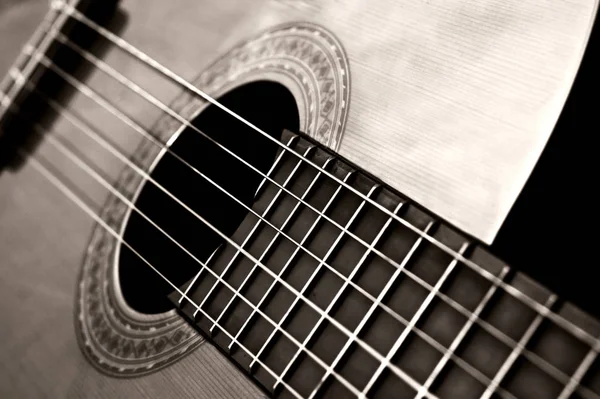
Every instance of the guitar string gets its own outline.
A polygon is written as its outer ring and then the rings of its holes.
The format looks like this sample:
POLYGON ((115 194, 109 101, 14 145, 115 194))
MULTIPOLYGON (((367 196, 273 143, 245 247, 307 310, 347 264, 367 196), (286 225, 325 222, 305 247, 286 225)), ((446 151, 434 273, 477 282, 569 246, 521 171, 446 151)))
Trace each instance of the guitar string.
POLYGON ((286 147, 281 143, 253 124, 221 104, 210 96, 123 39, 95 23, 70 5, 61 0, 55 0, 54 6, 80 22, 86 25, 125 51, 181 86, 201 97, 205 100, 219 108, 273 142, 300 159, 304 159, 307 163, 344 186, 346 188, 396 220, 431 243, 469 267, 488 280, 496 284, 509 294, 530 307, 539 314, 543 314, 564 329, 570 330, 571 334, 584 341, 592 348, 596 348, 596 344, 600 339, 591 335, 580 327, 556 313, 551 311, 535 300, 517 289, 502 281, 499 281, 497 277, 476 263, 462 256, 452 249, 430 236, 425 234, 420 230, 405 220, 395 215, 381 205, 369 199, 362 193, 325 170, 291 149, 286 147))
MULTIPOLYGON (((127 242, 99 216, 71 189, 53 172, 33 155, 21 149, 17 149, 18 154, 24 159, 31 163, 32 166, 60 191, 101 226, 118 241, 125 246, 144 263, 177 292, 187 299, 190 304, 195 307, 210 321, 214 322, 211 316, 203 309, 199 309, 197 304, 168 279, 127 242)), ((258 358, 257 362, 274 378, 278 378, 278 374, 275 372, 262 361, 258 358)), ((304 399, 299 393, 284 381, 283 384, 297 399, 304 399)), ((255 356, 241 341, 237 341, 238 346, 251 357, 255 356)), ((222 332, 233 340, 235 339, 225 328, 221 327, 222 332)))
MULTIPOLYGON (((454 360, 456 364, 483 384, 487 386, 492 380, 478 370, 462 359, 451 352, 448 356, 454 360)), ((421 330, 415 326, 412 330, 442 354, 446 354, 447 351, 445 347, 421 330)), ((49 103, 50 106, 58 112, 65 116, 65 118, 81 129, 82 129, 82 121, 73 120, 74 116, 68 110, 57 108, 55 103, 49 103)), ((110 153, 125 163, 133 169, 139 168, 134 163, 121 153, 110 153)), ((514 399, 514 396, 503 389, 504 388, 498 387, 498 393, 503 397, 514 399)), ((408 325, 408 321, 401 316, 398 315, 399 320, 404 326, 408 325)), ((52 144, 59 139, 53 138, 49 138, 51 144, 52 144)), ((86 133, 91 138, 99 133, 86 133)), ((202 308, 202 303, 196 307, 197 311, 202 308)), ((105 142, 104 142, 104 145, 113 146, 105 142)), ((42 128, 38 125, 37 130, 42 128)), ((100 138, 103 142, 106 139, 100 138)), ((258 359, 259 354, 255 355, 258 359)), ((237 341, 238 335, 235 336, 237 341)), ((256 305, 257 309, 260 305, 256 305)), ((205 269, 202 267, 201 271, 205 269)))
MULTIPOLYGON (((545 370, 546 372, 559 381, 569 380, 569 376, 568 376, 561 371, 556 368, 552 365, 548 363, 542 358, 538 356, 532 352, 525 352, 525 356, 530 358, 537 366, 545 370)), ((499 333, 504 335, 501 331, 498 330, 490 332, 509 346, 514 346, 515 341, 510 338, 506 336, 500 338, 494 333, 499 333)), ((463 312, 467 318, 471 316, 467 313, 463 312)), ((488 329, 494 329, 494 327, 489 324, 488 329)), ((399 318, 392 314, 392 316, 399 320, 399 318)), ((48 62, 49 61, 46 57, 45 61, 48 62)), ((388 309, 383 309, 390 313, 388 309)), ((448 299, 442 297, 443 301, 444 300, 448 299)), ((454 307, 455 304, 449 303, 454 307)), ((464 311, 469 312, 468 310, 464 309, 464 311)), ((581 388, 586 389, 585 386, 581 388)), ((370 299, 373 300, 372 296, 370 299)))

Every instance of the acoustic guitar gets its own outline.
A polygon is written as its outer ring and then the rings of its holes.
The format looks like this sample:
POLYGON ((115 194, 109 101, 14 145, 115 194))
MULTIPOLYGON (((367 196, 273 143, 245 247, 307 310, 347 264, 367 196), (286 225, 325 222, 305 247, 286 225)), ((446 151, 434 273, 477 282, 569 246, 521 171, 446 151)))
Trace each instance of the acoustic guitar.
POLYGON ((298 398, 600 398, 600 331, 595 227, 597 167, 592 139, 598 131, 595 108, 597 61, 596 0, 486 0, 219 0, 124 0, 120 2, 85 0, 2 0, 0 8, 0 150, 0 398, 129 398, 144 397, 243 398, 268 396, 298 398))

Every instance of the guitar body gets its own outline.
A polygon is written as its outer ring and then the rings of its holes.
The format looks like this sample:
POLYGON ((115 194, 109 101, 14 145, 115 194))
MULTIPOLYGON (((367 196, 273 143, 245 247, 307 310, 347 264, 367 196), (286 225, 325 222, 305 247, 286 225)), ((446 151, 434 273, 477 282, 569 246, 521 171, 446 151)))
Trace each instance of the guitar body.
MULTIPOLYGON (((252 106, 264 114, 288 112, 290 100, 297 107, 290 112, 290 129, 303 132, 445 218, 470 235, 490 244, 534 165, 561 110, 578 68, 594 18, 595 1, 580 1, 570 8, 558 1, 530 5, 489 1, 485 7, 462 2, 366 1, 270 1, 123 0, 108 28, 217 99, 252 84, 279 83, 272 88, 241 89, 242 102, 263 102, 252 106), (522 29, 530 29, 532 40, 528 42, 522 29), (487 22, 490 30, 479 28, 487 22)), ((0 176, 0 397, 189 397, 200 398, 265 396, 264 392, 174 310, 145 313, 128 305, 119 283, 119 245, 27 162, 0 176)), ((100 58, 191 120, 207 111, 207 105, 111 44, 97 45, 100 58)), ((107 75, 88 65, 79 75, 85 83, 102 94, 164 142, 177 138, 183 127, 107 75)), ((68 107, 105 133, 142 167, 152 171, 163 153, 82 94, 71 90, 68 107)), ((47 10, 47 2, 31 0, 0 5, 2 72, 6 71, 47 10)), ((124 167, 60 115, 51 126, 73 144, 119 188, 138 198, 144 180, 124 172, 124 167)), ((126 229, 130 210, 107 198, 107 193, 42 140, 35 148, 66 174, 90 199, 98 212, 121 232, 126 229)))

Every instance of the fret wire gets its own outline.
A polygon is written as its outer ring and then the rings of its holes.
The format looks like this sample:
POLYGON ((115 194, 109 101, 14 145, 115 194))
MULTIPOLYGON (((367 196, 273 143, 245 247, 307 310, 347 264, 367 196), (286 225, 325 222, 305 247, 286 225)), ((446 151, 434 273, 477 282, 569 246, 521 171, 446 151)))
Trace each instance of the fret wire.
POLYGON ((570 379, 568 383, 564 388, 558 398, 559 399, 568 399, 577 388, 587 372, 595 360, 597 356, 599 347, 595 349, 591 347, 587 354, 579 366, 570 379))
MULTIPOLYGON (((51 135, 44 135, 45 138, 80 167, 85 170, 101 184, 134 210, 167 238, 180 248, 189 256, 215 277, 221 283, 262 316, 265 320, 271 324, 296 345, 301 345, 294 337, 282 328, 277 325, 271 318, 259 309, 254 306, 249 300, 239 293, 228 283, 217 275, 213 270, 209 268, 193 254, 174 239, 146 215, 137 208, 133 203, 117 190, 92 168, 70 150, 65 147, 59 140, 51 135)), ((350 390, 357 391, 355 387, 343 377, 335 373, 336 378, 345 386, 350 390)), ((308 356, 312 358, 315 362, 325 368, 326 364, 317 356, 309 350, 304 349, 308 356)), ((184 294, 179 288, 175 287, 180 294, 184 294)), ((221 326, 220 327, 221 331, 227 332, 221 326)), ((312 302, 304 300, 310 305, 312 302)))
MULTIPOLYGON (((273 238, 267 247, 262 253, 248 274, 244 279, 235 292, 239 294, 258 266, 258 262, 262 262, 264 258, 268 253, 272 245, 276 240, 280 233, 285 227, 287 223, 291 218, 291 215, 284 223, 273 238)), ((291 181, 302 164, 302 160, 299 160, 283 184, 284 188, 291 181)), ((262 217, 266 216, 270 209, 276 202, 283 190, 279 189, 277 193, 269 204, 262 217)), ((233 295, 218 316, 217 321, 219 321, 227 311, 235 299, 235 295, 233 295)), ((259 226, 261 219, 258 219, 256 224, 249 237, 259 226)), ((307 155, 316 147, 311 146, 305 151, 305 155, 307 155)), ((209 330, 211 334, 215 326, 214 323, 209 330)), ((234 259, 232 259, 227 266, 228 267, 233 263, 234 259)), ((225 273, 225 270, 221 275, 222 277, 225 273)), ((285 154, 282 150, 281 155, 285 154)), ((239 252, 238 250, 236 257, 239 252)), ((216 286, 216 282, 214 286, 216 286)))
MULTIPOLYGON (((241 247, 245 247, 248 241, 252 238, 255 231, 258 227, 261 220, 260 217, 254 227, 243 242, 242 241, 241 247)), ((220 275, 222 277, 226 274, 229 268, 234 262, 237 257, 240 253, 240 251, 236 251, 234 255, 220 275)), ((277 158, 275 162, 267 173, 268 176, 274 171, 277 165, 278 165, 284 154, 282 151, 277 158)), ((206 301, 211 295, 213 291, 217 285, 216 280, 205 297, 200 304, 202 308, 206 301)), ((265 216, 269 210, 271 205, 270 203, 266 210, 264 211, 262 216, 265 216)), ((262 186, 262 182, 257 190, 257 194, 259 192, 262 186)), ((288 141, 290 145, 294 138, 294 137, 288 141)), ((197 311, 193 313, 193 317, 196 317, 197 311)), ((267 179, 263 179, 262 181, 263 182, 267 179)), ((197 273, 199 274, 201 270, 197 273)))
MULTIPOLYGON (((589 335, 587 332, 583 331, 577 327, 575 326, 568 326, 570 325, 565 326, 565 324, 561 322, 562 318, 557 315, 553 314, 555 313, 551 313, 546 316, 570 332, 579 339, 583 339, 585 341, 584 337, 582 337, 579 333, 587 334, 589 335), (574 329, 570 327, 575 327, 575 331, 574 329)), ((163 109, 174 117, 177 117, 182 118, 177 114, 175 113, 159 101, 155 99, 152 101, 152 97, 149 93, 145 93, 150 97, 144 96, 147 100, 152 102, 163 109)), ((413 274, 406 270, 406 274, 419 284, 423 286, 423 287, 427 289, 431 289, 431 286, 425 282, 417 276, 413 274)), ((494 281, 493 278, 491 281, 500 285, 505 291, 514 296, 514 292, 516 291, 521 292, 509 286, 507 287, 504 283, 497 280, 497 277, 494 281)), ((373 252, 388 262, 396 267, 400 266, 394 261, 388 257, 386 255, 375 249, 373 252)), ((140 90, 134 90, 139 93, 144 91, 132 82, 128 80, 128 79, 121 75, 122 79, 116 79, 123 84, 127 85, 128 87, 127 82, 123 81, 123 79, 127 81, 128 81, 139 89, 140 90)), ((361 239, 350 232, 346 232, 362 244, 366 246, 368 246, 368 244, 366 243, 361 239)), ((99 60, 90 54, 88 52, 87 54, 96 60, 100 62, 99 67, 102 65, 102 61, 99 60)), ((325 218, 330 220, 338 227, 342 228, 342 226, 341 226, 334 221, 330 219, 325 216, 325 218)), ((365 296, 369 297, 370 296, 363 291, 360 290, 360 289, 353 285, 355 288, 359 289, 365 296)), ((554 368, 553 372, 555 376, 557 371, 560 375, 560 371, 555 368, 554 368)), ((299 198, 287 190, 284 191, 286 191, 296 198, 299 198)), ((310 208, 314 210, 313 207, 305 202, 306 205, 310 208)), ((308 254, 312 255, 312 253, 308 251, 306 251, 308 254)), ((187 121, 183 120, 184 123, 189 124, 187 121)), ((539 308, 533 308, 537 311, 539 311, 539 308)), ((431 242, 427 235, 426 239, 431 242)), ((107 66, 109 65, 103 64, 107 67, 111 69, 113 69, 107 66)), ((253 168, 253 166, 248 164, 249 167, 253 168)), ((105 72, 111 74, 110 72, 105 70, 105 72)), ((113 70, 112 71, 117 73, 119 72, 113 70)), ((189 126, 193 128, 195 127, 191 125, 190 125, 189 126)), ((523 298, 517 297, 517 299, 521 299, 523 298)), ((85 57, 87 58, 92 62, 89 58, 90 57, 85 57)), ((231 155, 235 156, 235 153, 231 155)), ((406 225, 406 222, 402 223, 406 225)), ((566 379, 569 376, 565 376, 566 379)), ((277 185, 276 181, 274 183, 277 185)), ((460 259, 461 257, 456 257, 460 259)), ((335 269, 332 270, 335 272, 335 269)), ((130 87, 132 90, 134 89, 130 87)), ((244 161, 240 159, 242 162, 244 161)), ((327 263, 326 266, 328 266, 327 263)), ((469 266, 471 265, 466 265, 469 266)))
MULTIPOLYGON (((322 218, 320 213, 305 235, 301 242, 301 246, 311 236, 314 229, 322 218)), ((342 187, 339 185, 323 209, 322 214, 326 212, 331 204, 334 202, 342 187)), ((293 261, 300 247, 297 247, 288 260, 278 275, 282 276, 284 272, 293 261)), ((275 334, 275 330, 273 330, 265 342, 257 353, 257 357, 259 357, 268 345, 268 344, 275 334)), ((291 311, 296 302, 295 300, 277 324, 280 325, 284 322, 288 315, 291 311)), ((352 177, 353 171, 349 171, 344 178, 345 181, 352 177)), ((275 284, 274 280, 269 288, 269 289, 262 299, 266 298, 267 294, 275 284)), ((249 368, 253 368, 253 363, 251 363, 249 368)), ((301 292, 303 294, 306 283, 301 292)), ((294 298, 298 300, 298 297, 294 298)))
MULTIPOLYGON (((353 332, 353 335, 347 340, 342 348, 317 385, 310 394, 309 399, 314 398, 320 388, 334 369, 354 340, 358 335, 363 327, 388 291, 390 286, 394 283, 395 279, 400 273, 400 269, 396 269, 378 296, 375 302, 370 307, 353 332)), ((376 245, 393 220, 392 218, 388 218, 371 244, 371 248, 376 245)), ((423 239, 419 237, 413 245, 401 263, 405 266, 423 239)), ((357 271, 370 252, 370 250, 367 250, 353 271, 357 271)), ((396 215, 404 204, 400 202, 393 211, 396 215)), ((433 224, 431 221, 425 229, 429 230, 433 224)), ((340 289, 340 293, 345 287, 345 286, 340 289)), ((350 278, 351 279, 354 273, 350 278)))
MULTIPOLYGON (((74 8, 58 0, 57 1, 62 3, 65 10, 69 15, 93 29, 120 48, 183 87, 191 91, 221 109, 266 137, 273 140, 277 145, 282 144, 248 121, 227 108, 211 97, 185 80, 120 37, 107 30, 90 20, 74 8)), ((598 339, 554 312, 548 312, 548 309, 544 310, 544 306, 510 285, 501 282, 497 284, 508 293, 539 313, 545 312, 546 316, 579 339, 593 346, 598 339)), ((394 216, 398 221, 436 246, 492 282, 497 282, 497 277, 479 265, 467 259, 437 240, 430 236, 424 235, 422 231, 409 223, 394 216)), ((370 202, 386 214, 392 215, 386 208, 375 202, 370 202)), ((329 177, 339 180, 310 161, 306 160, 312 166, 322 171, 329 177)), ((365 199, 364 195, 350 186, 344 186, 365 199)), ((302 156, 293 150, 286 148, 286 150, 298 157, 302 156)))
MULTIPOLYGON (((487 305, 490 300, 497 290, 498 286, 497 284, 493 284, 489 289, 465 324, 457 335, 444 355, 439 361, 431 373, 418 393, 415 399, 421 399, 430 387, 456 350, 463 341, 467 334, 487 305)), ((509 268, 505 265, 499 274, 499 278, 503 280, 509 272, 509 268)))
MULTIPOLYGON (((277 156, 276 160, 270 168, 263 179, 261 181, 255 193, 254 198, 256 198, 257 197, 268 180, 267 181, 267 177, 271 177, 272 174, 275 170, 285 153, 285 151, 281 151, 279 155, 277 156)), ((286 144, 287 146, 291 146, 293 143, 298 137, 299 136, 294 136, 290 138, 286 144)), ((285 187, 285 182, 284 185, 285 187)))
MULTIPOLYGON (((421 316, 427 309, 434 297, 453 270, 458 262, 458 259, 454 258, 440 277, 435 285, 433 290, 429 292, 427 296, 417 311, 410 320, 409 324, 398 338, 365 387, 362 391, 361 397, 366 397, 366 395, 373 386, 385 368, 391 364, 391 359, 396 353, 405 340, 409 333, 413 330, 421 316)), ((459 250, 460 255, 464 254, 470 244, 468 242, 463 244, 459 250)), ((417 391, 421 388, 419 387, 417 391)))
MULTIPOLYGON (((26 158, 35 169, 47 179, 81 209, 99 224, 117 240, 124 245, 143 262, 176 291, 182 294, 181 290, 167 278, 127 242, 98 215, 91 209, 89 205, 78 196, 64 183, 54 174, 31 154, 26 152, 21 149, 17 149, 18 153, 25 159, 26 158)), ((274 377, 278 375, 261 361, 257 360, 266 371, 274 377)), ((302 399, 302 397, 290 386, 283 381, 284 386, 296 397, 302 399)), ((252 357, 255 355, 240 342, 238 346, 252 357)), ((194 306, 198 307, 191 298, 186 298, 194 306)), ((208 319, 212 319, 203 309, 202 311, 208 319)), ((225 334, 230 335, 223 327, 222 329, 225 334)))
MULTIPOLYGON (((273 280, 257 304, 257 308, 259 308, 267 297, 277 281, 273 280)), ((292 261, 299 250, 299 246, 298 246, 284 265, 278 274, 280 278, 287 268, 287 267, 292 261)), ((321 175, 320 171, 313 179, 302 195, 303 200, 309 193, 321 175)), ((236 334, 236 338, 241 335, 252 318, 254 314, 253 310, 240 329, 236 334)), ((310 234, 320 219, 319 215, 299 245, 303 245, 305 241, 310 235, 310 234)), ((288 217, 284 223, 284 226, 290 218, 291 219, 300 205, 300 202, 297 202, 288 217)), ((332 203, 335 197, 335 193, 330 199, 323 211, 324 213, 327 209, 328 205, 332 203)), ((324 167, 328 166, 329 162, 335 158, 330 157, 324 162, 324 167)), ((227 349, 231 350, 232 345, 231 343, 227 349)))
MULTIPOLYGON (((180 305, 183 301, 185 297, 187 297, 190 290, 195 284, 197 280, 200 276, 203 270, 202 267, 196 274, 195 276, 184 292, 184 296, 183 294, 179 299, 178 302, 180 305)), ((207 265, 211 264, 212 259, 218 252, 220 247, 217 247, 211 254, 204 263, 207 265)))
MULTIPOLYGON (((524 334, 516 347, 515 346, 510 354, 496 374, 491 383, 481 397, 481 399, 489 399, 500 384, 529 341, 535 333, 542 322, 545 316, 543 313, 536 316, 536 317, 524 334)), ((557 298, 556 295, 551 295, 545 304, 545 308, 550 308, 555 302, 557 298)))
MULTIPOLYGON (((347 286, 349 281, 353 278, 354 272, 358 268, 354 268, 353 272, 349 275, 347 279, 331 301, 325 310, 324 313, 315 324, 302 343, 302 348, 298 348, 292 358, 283 371, 281 375, 275 383, 274 388, 276 387, 279 381, 283 379, 299 355, 302 349, 304 349, 324 319, 324 316, 329 314, 331 310, 335 305, 338 299, 342 294, 347 286)), ((323 263, 335 250, 338 244, 342 239, 345 234, 342 230, 324 257, 322 263, 319 264, 305 284, 301 293, 307 289, 311 285, 312 281, 318 274, 323 263)), ((350 228, 355 219, 357 218, 367 201, 362 201, 346 224, 346 228, 350 228)), ((367 195, 370 198, 373 193, 379 188, 379 185, 374 185, 369 191, 367 195)), ((297 301, 294 301, 286 314, 291 313, 297 301)), ((326 371, 329 367, 325 367, 326 371)), ((283 320, 279 323, 283 323, 283 320)))
MULTIPOLYGON (((115 148, 97 133, 91 133, 90 127, 88 126, 55 101, 44 96, 39 91, 37 94, 45 98, 49 105, 59 112, 91 138, 110 151, 115 156, 135 169, 139 171, 139 168, 123 155, 118 153, 115 148)), ((525 349, 523 353, 528 359, 559 381, 565 384, 568 382, 569 377, 536 354, 525 349)), ((483 320, 477 318, 476 323, 502 342, 509 346, 513 346, 515 342, 514 340, 490 324, 483 320)), ((436 294, 445 302, 465 316, 470 318, 470 311, 451 298, 440 292, 436 294)), ((428 283, 413 273, 407 270, 402 270, 405 274, 420 285, 429 290, 433 289, 428 283)), ((402 322, 403 318, 396 313, 384 304, 380 304, 381 308, 396 319, 402 322)), ((436 348, 437 342, 416 328, 415 331, 436 348)), ((463 362, 459 357, 454 360, 460 363, 465 370, 470 369, 472 374, 479 371, 473 369, 468 364, 463 362)), ((373 252, 378 253, 383 259, 388 261, 391 265, 397 265, 397 263, 374 248, 373 252)), ((146 133, 144 136, 154 141, 160 146, 156 139, 146 133)), ((581 387, 587 392, 589 389, 581 387)), ((370 293, 365 295, 370 298, 370 293)), ((145 173, 140 170, 140 173, 145 173)))
MULTIPOLYGON (((285 152, 281 152, 267 173, 267 176, 270 176, 277 166, 282 158, 285 152)), ((187 294, 190 289, 194 286, 197 279, 201 273, 203 269, 200 269, 189 286, 188 287, 185 292, 187 294)), ((241 245, 243 247, 245 246, 248 240, 250 240, 254 232, 258 226, 258 222, 241 245)), ((231 263, 232 263, 239 253, 239 251, 237 251, 232 259, 225 269, 221 274, 222 277, 226 272, 231 263)), ((215 286, 214 284, 210 290, 201 303, 199 307, 203 306, 206 300, 211 294, 215 286)), ((256 192, 255 197, 262 187, 266 179, 263 179, 260 184, 256 192)), ((288 144, 291 144, 295 137, 292 137, 288 142, 288 144)), ((269 207, 263 213, 263 217, 268 211, 269 207)), ((193 317, 196 317, 197 312, 194 312, 193 317)), ((179 301, 181 304, 183 297, 179 301)), ((213 256, 216 252, 216 249, 213 253, 213 256)), ((209 260, 205 263, 209 264, 209 260)))

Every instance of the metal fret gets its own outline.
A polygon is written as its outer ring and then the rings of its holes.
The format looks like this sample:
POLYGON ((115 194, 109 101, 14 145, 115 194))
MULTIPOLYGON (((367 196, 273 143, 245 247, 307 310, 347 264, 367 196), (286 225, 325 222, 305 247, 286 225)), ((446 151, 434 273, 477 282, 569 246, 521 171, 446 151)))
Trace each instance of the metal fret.
POLYGON ((600 344, 595 347, 591 348, 579 366, 570 379, 568 383, 564 388, 560 395, 559 395, 558 399, 568 399, 576 389, 596 358, 600 349, 600 344))
MULTIPOLYGON (((277 230, 276 234, 260 256, 257 261, 253 266, 253 267, 249 272, 236 291, 236 294, 239 294, 258 266, 259 262, 262 262, 264 258, 268 253, 271 247, 281 232, 292 217, 291 213, 282 225, 280 229, 277 230)), ((299 160, 282 186, 286 187, 302 164, 302 160, 299 160)), ((269 204, 262 216, 266 215, 270 209, 276 202, 282 192, 282 189, 280 189, 269 204)), ((219 315, 216 321, 219 321, 227 311, 229 307, 233 302, 236 295, 233 295, 219 315)), ((305 151, 304 156, 308 155, 315 147, 311 146, 305 151)), ((249 236, 257 229, 260 223, 261 219, 259 219, 253 229, 249 236)), ((212 333, 215 326, 214 325, 208 330, 212 333)), ((227 266, 227 268, 233 263, 234 259, 233 258, 227 266)))
MULTIPOLYGON (((220 330, 241 348, 245 352, 255 361, 263 367, 272 377, 276 378, 278 374, 269 368, 265 363, 261 361, 246 347, 240 342, 236 340, 236 338, 223 327, 219 325, 220 330)), ((192 305, 196 307, 196 310, 201 312, 210 322, 215 323, 217 322, 210 317, 208 313, 200 308, 200 306, 195 304, 190 298, 186 298, 192 305)), ((299 399, 304 399, 301 395, 287 383, 283 382, 285 388, 289 390, 295 397, 299 399)))
MULTIPOLYGON (((302 240, 300 244, 293 253, 280 272, 279 276, 283 275, 284 270, 286 270, 288 266, 292 261, 300 248, 311 235, 313 230, 319 222, 321 217, 327 210, 334 201, 341 190, 341 186, 338 187, 323 209, 302 240)), ((273 337, 276 331, 273 330, 265 342, 257 353, 257 358, 259 357, 268 345, 270 341, 273 337)), ((297 302, 299 295, 278 323, 278 326, 281 326, 293 307, 297 302)), ((353 172, 351 171, 345 176, 344 181, 347 181, 351 176, 353 172)), ((275 280, 268 289, 267 294, 275 284, 275 280)), ((301 296, 308 284, 305 285, 300 293, 301 296)), ((250 365, 251 370, 254 365, 254 360, 250 365)), ((266 293, 263 297, 263 300, 266 296, 266 293)))
MULTIPOLYGON (((414 252, 415 252, 422 242, 422 238, 420 236, 415 242, 401 263, 402 268, 397 268, 392 275, 378 296, 376 300, 371 306, 343 347, 327 370, 325 374, 321 379, 317 386, 313 390, 309 398, 314 398, 320 388, 334 369, 343 356, 369 319, 372 314, 380 304, 402 270, 410 260, 414 252)), ((370 248, 375 246, 393 219, 390 217, 386 222, 373 242, 370 248)), ((394 209, 394 214, 397 214, 402 205, 401 203, 394 209)), ((433 225, 433 221, 426 226, 425 231, 429 231, 433 225)), ((364 256, 368 255, 368 251, 364 256)))
MULTIPOLYGON (((319 172, 313 179, 301 197, 303 199, 307 196, 312 189, 314 185, 322 174, 319 172)), ((287 265, 290 264, 295 255, 304 242, 304 239, 290 257, 278 275, 281 276, 287 268, 287 265)), ((256 307, 259 308, 268 296, 275 284, 274 280, 261 298, 256 307)), ((236 339, 241 335, 252 318, 255 312, 253 310, 236 335, 236 339)), ((297 202, 282 227, 292 218, 301 203, 297 202)), ((309 236, 314 227, 320 219, 318 217, 309 230, 305 238, 309 236)), ((328 166, 329 162, 335 158, 328 158, 324 164, 324 168, 328 166)), ((272 244, 279 234, 278 232, 271 242, 272 244)), ((231 342, 227 349, 231 350, 232 344, 231 342)), ((326 206, 323 212, 325 212, 327 206, 326 206)), ((267 252, 268 248, 264 251, 267 252)))
MULTIPOLYGON (((240 248, 243 248, 251 239, 261 223, 277 201, 282 192, 281 188, 272 199, 263 213, 259 218, 254 226, 242 244, 240 248)), ((230 267, 232 266, 240 253, 240 250, 238 249, 221 274, 221 277, 225 276, 230 267)), ((293 177, 301 164, 301 161, 299 161, 284 182, 282 187, 286 187, 293 177)), ((226 312, 228 308, 235 298, 234 294, 230 299, 226 306, 221 312, 217 319, 218 322, 226 312)), ((241 290, 252 273, 257 266, 257 262, 246 278, 238 288, 237 293, 241 290)), ((215 282, 201 304, 202 307, 205 302, 214 290, 218 284, 215 282)), ((262 262, 263 257, 266 252, 261 255, 258 261, 262 262)), ((309 148, 304 154, 308 154, 313 148, 309 148)), ((214 325, 208 330, 212 333, 215 326, 214 325)), ((283 156, 284 152, 281 152, 279 159, 283 156)), ((275 168, 271 168, 272 171, 275 168)), ((293 140, 293 137, 290 142, 293 140)))
MULTIPOLYGON (((276 159, 274 163, 268 171, 266 176, 269 176, 275 170, 283 156, 284 152, 282 151, 276 159)), ((251 238, 254 232, 262 219, 258 219, 257 223, 244 241, 241 245, 243 248, 251 238)), ((192 281, 190 285, 186 288, 185 296, 194 285, 202 271, 201 268, 192 281)), ((221 277, 224 276, 230 266, 237 257, 240 252, 241 251, 237 251, 227 266, 221 274, 221 277)), ((207 299, 211 294, 215 288, 216 284, 214 284, 211 288, 206 296, 200 305, 201 307, 207 299)), ((255 198, 260 191, 263 186, 264 182, 267 181, 265 177, 261 182, 255 194, 255 198)), ((261 216, 263 217, 267 214, 274 200, 266 209, 261 216)), ((297 137, 293 137, 288 141, 287 145, 291 145, 292 141, 297 137)), ((213 255, 217 252, 215 251, 206 263, 208 264, 213 255)), ((183 299, 183 295, 178 302, 181 303, 183 299)), ((196 316, 197 312, 195 312, 194 317, 196 316)), ((284 185, 286 184, 284 181, 284 185)))
MULTIPOLYGON (((257 197, 268 180, 269 177, 271 177, 271 173, 275 170, 282 158, 285 153, 285 151, 281 151, 281 152, 276 159, 274 163, 268 171, 265 176, 261 181, 256 191, 254 196, 255 198, 257 197)), ((288 141, 286 144, 288 147, 292 145, 293 141, 297 139, 299 137, 297 136, 292 136, 288 141)), ((282 190, 285 185, 285 181, 284 184, 282 188, 282 190)), ((263 215, 267 213, 265 212, 264 211, 263 215)))
MULTIPOLYGON (((373 386, 385 368, 390 366, 392 358, 405 340, 408 335, 413 329, 418 321, 440 289, 442 285, 454 269, 458 262, 458 258, 455 257, 440 277, 435 285, 411 319, 408 326, 404 330, 400 336, 396 341, 374 374, 365 387, 362 392, 362 396, 366 398, 366 395, 373 386)), ((470 243, 464 243, 458 251, 461 256, 464 254, 470 243)))
MULTIPOLYGON (((200 269, 186 289, 183 293, 178 301, 180 305, 186 297, 187 297, 190 290, 193 287, 203 271, 204 271, 204 268, 200 268, 200 269)), ((221 247, 217 247, 206 260, 204 264, 208 266, 210 264, 213 258, 218 252, 220 248, 221 247)))
MULTIPOLYGON (((317 330, 324 319, 325 315, 329 313, 341 295, 356 272, 357 272, 368 253, 365 253, 360 261, 345 281, 319 319, 302 343, 302 347, 298 349, 275 383, 274 388, 277 386, 279 381, 283 379, 303 349, 305 349, 307 344, 317 330)), ((309 279, 305 284, 303 290, 310 285, 313 279, 318 273, 321 267, 340 242, 344 235, 342 230, 324 257, 322 261, 315 270, 309 279)), ((360 213, 367 201, 363 200, 347 223, 345 227, 349 228, 360 213)), ((368 198, 378 189, 379 185, 374 185, 369 191, 367 195, 368 198)), ((294 307, 297 301, 294 301, 289 309, 291 311, 294 307)))
MULTIPOLYGON (((423 386, 419 391, 415 399, 421 399, 429 389, 439 374, 462 342, 469 331, 479 317, 498 288, 498 284, 493 284, 489 289, 465 324, 457 335, 444 355, 439 361, 425 382, 423 386)), ((509 271, 509 267, 505 266, 499 274, 499 279, 503 281, 509 271)))
POLYGON ((531 338, 537 330, 550 308, 557 299, 556 295, 551 295, 544 305, 543 309, 547 309, 546 312, 540 312, 533 321, 520 340, 498 371, 488 387, 481 397, 481 399, 489 399, 500 384, 516 360, 520 355, 531 338))

